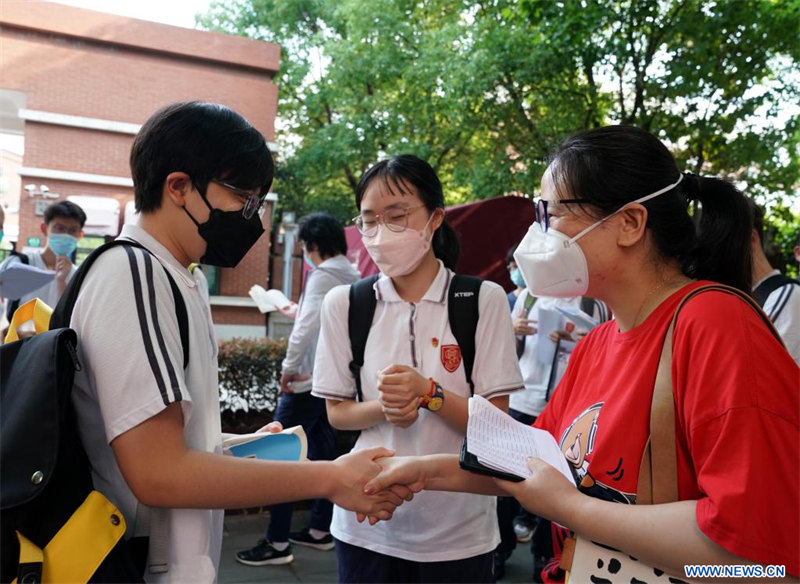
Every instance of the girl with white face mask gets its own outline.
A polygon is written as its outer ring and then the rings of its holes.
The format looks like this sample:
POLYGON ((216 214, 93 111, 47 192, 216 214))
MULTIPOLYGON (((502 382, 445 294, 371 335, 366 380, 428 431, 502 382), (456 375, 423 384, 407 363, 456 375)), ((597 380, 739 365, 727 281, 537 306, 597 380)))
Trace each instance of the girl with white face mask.
MULTIPOLYGON (((372 486, 396 483, 423 485, 438 489, 490 493, 505 492, 517 498, 530 511, 569 528, 581 538, 608 546, 683 579, 685 564, 759 564, 785 566, 787 574, 800 575, 800 493, 797 479, 800 405, 800 370, 764 319, 739 296, 719 289, 700 292, 685 303, 674 325, 670 371, 674 419, 654 428, 674 428, 675 475, 669 481, 678 499, 651 505, 637 493, 640 465, 651 433, 650 410, 658 365, 667 330, 680 302, 692 291, 713 281, 750 293, 750 240, 752 218, 744 195, 726 181, 681 173, 670 151, 654 136, 637 128, 618 126, 585 131, 563 142, 543 175, 535 223, 514 254, 529 289, 555 296, 587 295, 606 301, 616 318, 595 328, 575 347, 564 377, 535 425, 552 433, 575 472, 579 489, 538 458, 528 461, 533 475, 522 483, 496 482, 460 472, 455 458, 387 461, 385 475, 372 486), (690 200, 700 206, 690 215, 690 200)), ((607 562, 592 572, 615 582, 625 574, 609 575, 607 562)))
MULTIPOLYGON (((362 430, 354 450, 381 443, 403 455, 458 453, 466 428, 469 391, 460 350, 448 320, 448 292, 458 254, 456 235, 444 220, 444 202, 441 183, 430 165, 415 156, 403 155, 378 162, 363 175, 355 195, 359 213, 354 221, 371 256, 383 274, 375 283, 376 306, 359 375, 364 400, 357 402, 355 380, 347 365, 354 359, 348 340, 349 286, 336 287, 326 296, 321 313, 321 329, 314 370, 313 395, 326 398, 330 424, 339 429, 362 430)), ((427 492, 405 509, 396 511, 391 521, 372 526, 357 523, 354 515, 336 507, 330 530, 336 541, 340 582, 493 582, 493 551, 499 542, 494 499, 467 494, 427 492)), ((480 282, 474 366, 471 373, 475 392, 507 411, 508 394, 522 387, 515 351, 515 342, 505 292, 498 284, 480 282)))

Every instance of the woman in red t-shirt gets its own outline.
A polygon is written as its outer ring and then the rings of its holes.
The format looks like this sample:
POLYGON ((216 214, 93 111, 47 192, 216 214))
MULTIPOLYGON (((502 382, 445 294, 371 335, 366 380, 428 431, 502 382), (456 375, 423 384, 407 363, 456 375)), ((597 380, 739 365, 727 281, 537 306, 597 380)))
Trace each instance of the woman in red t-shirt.
POLYGON ((560 473, 539 459, 529 460, 532 476, 522 483, 503 482, 459 470, 457 455, 386 460, 384 473, 371 484, 376 487, 397 481, 418 488, 512 494, 530 511, 570 528, 578 535, 615 548, 682 578, 685 564, 782 564, 790 575, 800 574, 800 370, 756 312, 738 297, 719 291, 702 292, 685 304, 674 328, 672 364, 679 502, 652 505, 614 504, 635 503, 639 465, 649 433, 650 402, 664 335, 681 298, 708 279, 749 292, 751 288, 749 238, 752 220, 744 195, 728 182, 679 172, 674 157, 657 138, 638 128, 615 126, 581 132, 562 143, 543 175, 535 222, 514 255, 529 288, 539 296, 591 296, 606 301, 616 319, 599 326, 577 345, 564 378, 536 424, 557 439, 580 484, 576 491, 560 473), (692 218, 690 202, 700 203, 692 218))

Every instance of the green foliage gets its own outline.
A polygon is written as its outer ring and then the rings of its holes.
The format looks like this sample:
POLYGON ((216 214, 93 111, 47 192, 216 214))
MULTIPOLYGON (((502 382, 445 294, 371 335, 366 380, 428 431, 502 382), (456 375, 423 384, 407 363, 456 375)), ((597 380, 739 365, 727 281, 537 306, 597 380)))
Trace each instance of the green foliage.
POLYGON ((235 338, 230 340, 219 342, 219 370, 220 404, 222 410, 264 411, 274 413, 280 393, 281 362, 286 355, 287 342, 268 339, 235 338))
POLYGON ((217 0, 200 22, 205 27, 282 44, 278 137, 282 152, 276 182, 281 207, 301 214, 323 209, 346 221, 355 214, 353 193, 360 175, 374 160, 404 151, 425 157, 441 176, 449 204, 515 192, 534 192, 548 155, 561 139, 574 131, 610 123, 634 124, 655 133, 671 145, 681 165, 689 171, 732 178, 751 195, 777 204, 797 195, 800 176, 800 120, 793 106, 800 102, 800 0, 371 0, 217 0))
POLYGON ((767 257, 771 265, 787 275, 797 278, 800 274, 797 262, 794 257, 794 247, 800 244, 800 214, 785 205, 776 205, 771 208, 765 216, 764 232, 762 242, 767 257))

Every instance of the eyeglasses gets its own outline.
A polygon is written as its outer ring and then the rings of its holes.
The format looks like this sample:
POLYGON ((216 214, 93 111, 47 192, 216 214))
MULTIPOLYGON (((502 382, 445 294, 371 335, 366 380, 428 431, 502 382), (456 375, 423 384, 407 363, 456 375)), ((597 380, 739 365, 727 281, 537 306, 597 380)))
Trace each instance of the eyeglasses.
POLYGON ((211 181, 230 190, 239 196, 246 200, 242 212, 244 218, 248 219, 252 218, 254 214, 258 213, 260 215, 268 193, 263 193, 259 195, 255 195, 245 190, 220 180, 212 179, 211 181))
POLYGON ((59 223, 55 223, 50 225, 50 233, 55 234, 67 234, 74 237, 78 237, 81 231, 81 227, 67 227, 59 223))
POLYGON ((361 214, 358 215, 352 219, 359 232, 366 237, 371 237, 375 236, 378 230, 379 223, 383 223, 390 231, 397 232, 402 232, 408 227, 408 217, 413 211, 425 207, 424 203, 419 205, 403 208, 397 208, 388 210, 382 214, 369 213, 367 217, 361 214))
MULTIPOLYGON (((540 226, 545 233, 549 230, 549 222, 548 207, 549 201, 540 198, 535 200, 534 205, 534 219, 540 226)), ((585 202, 579 199, 561 199, 553 202, 553 204, 580 204, 585 202)))

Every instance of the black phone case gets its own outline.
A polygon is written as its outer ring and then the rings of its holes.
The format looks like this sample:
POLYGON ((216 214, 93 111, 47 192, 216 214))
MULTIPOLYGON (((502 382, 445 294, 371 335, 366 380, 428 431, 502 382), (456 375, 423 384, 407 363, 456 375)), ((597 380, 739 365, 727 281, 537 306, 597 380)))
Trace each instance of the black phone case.
POLYGON ((476 456, 468 452, 467 447, 467 439, 465 437, 462 443, 459 459, 459 464, 462 469, 481 474, 497 478, 514 482, 521 482, 525 480, 523 477, 503 472, 487 467, 478 461, 476 456))

